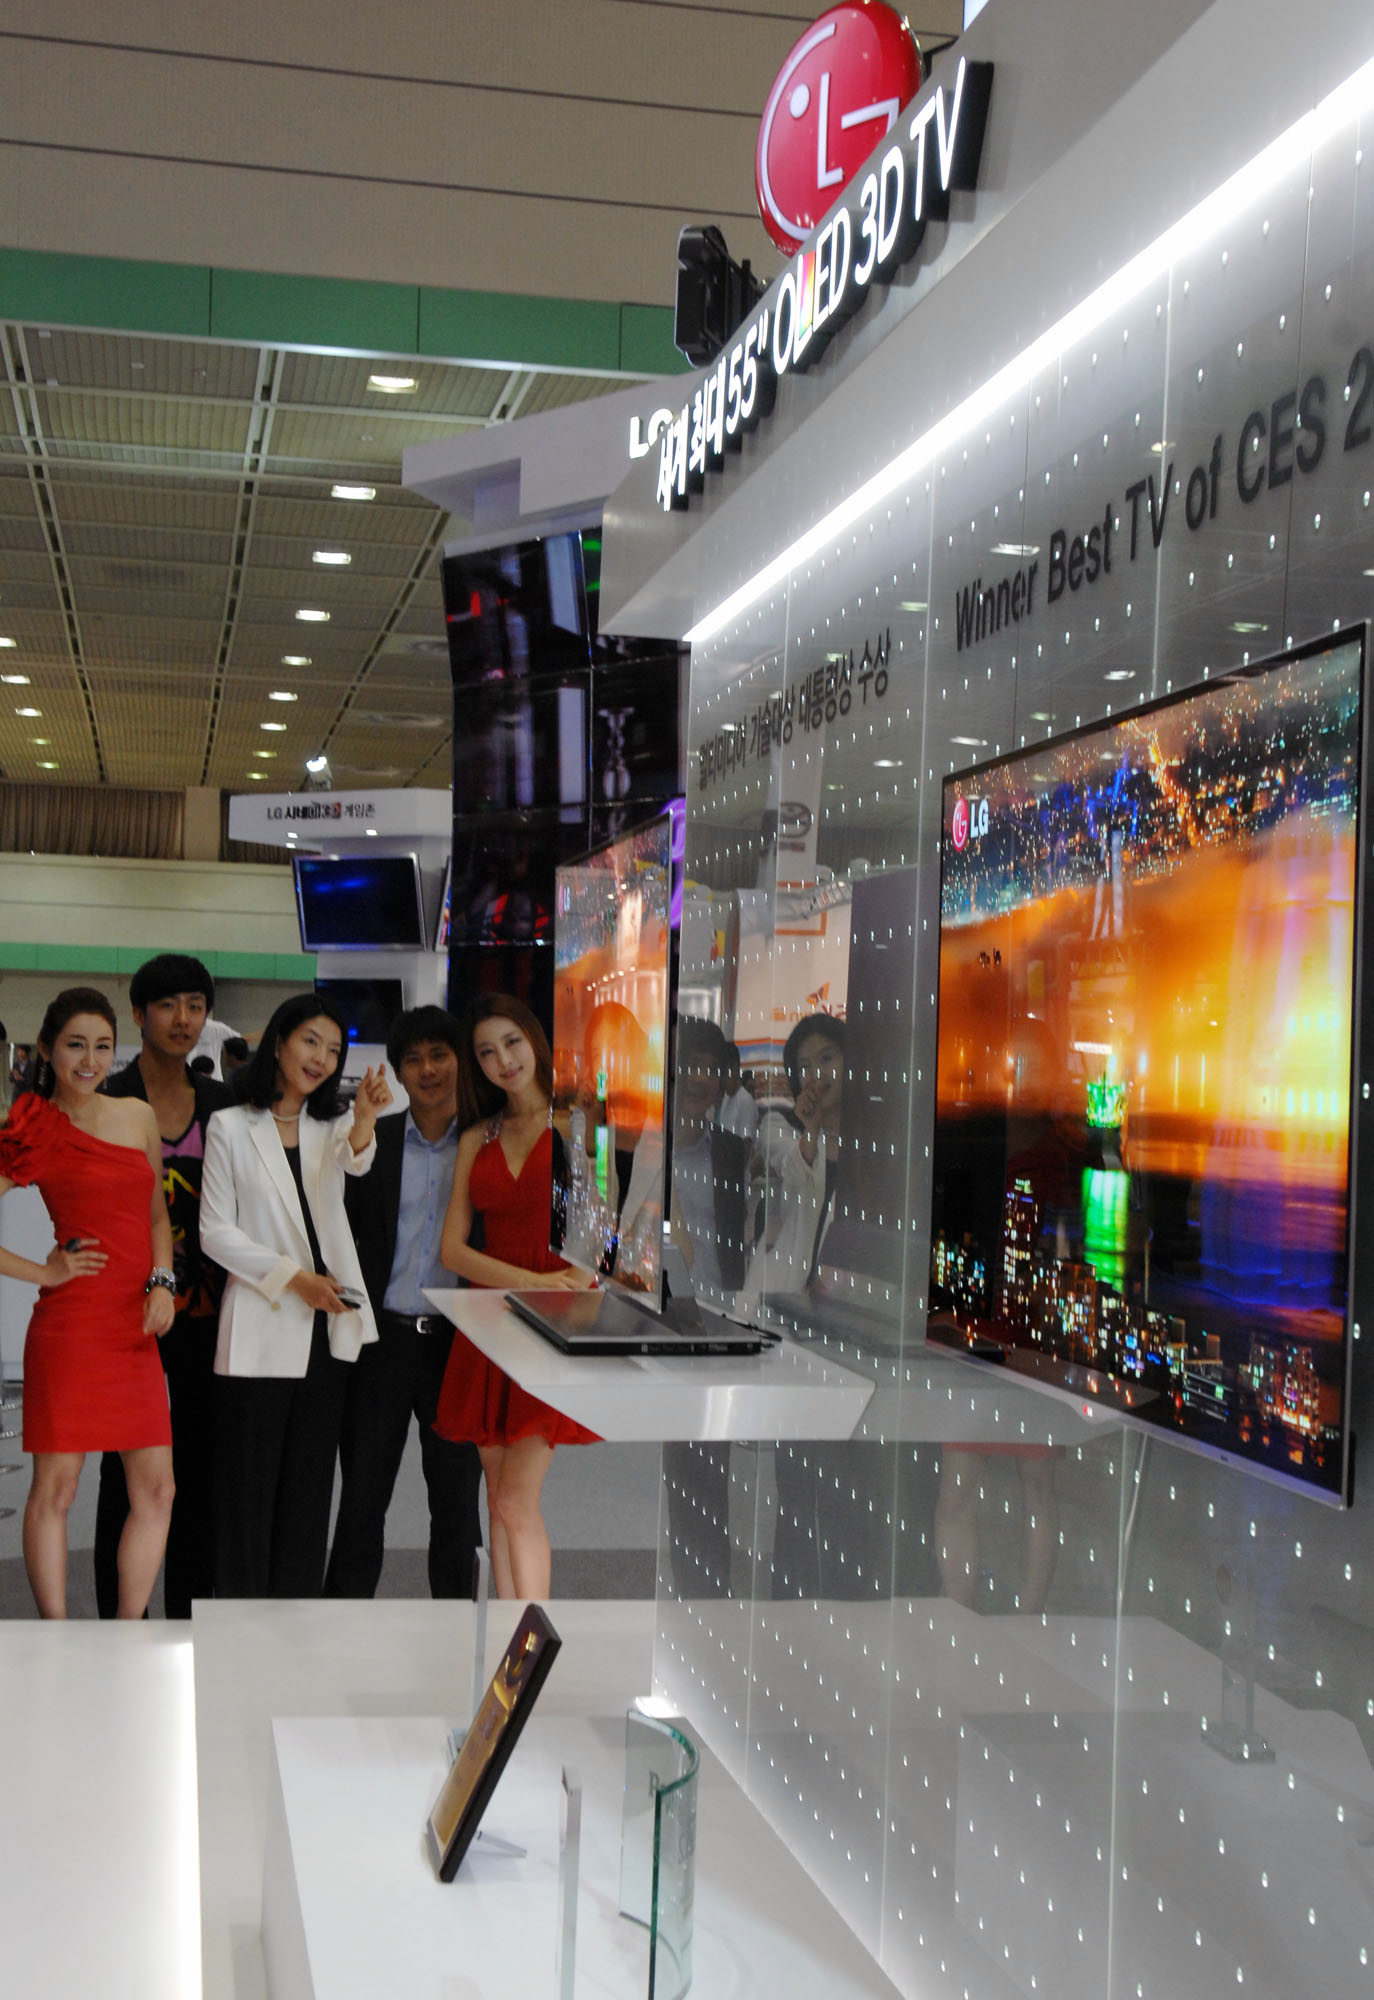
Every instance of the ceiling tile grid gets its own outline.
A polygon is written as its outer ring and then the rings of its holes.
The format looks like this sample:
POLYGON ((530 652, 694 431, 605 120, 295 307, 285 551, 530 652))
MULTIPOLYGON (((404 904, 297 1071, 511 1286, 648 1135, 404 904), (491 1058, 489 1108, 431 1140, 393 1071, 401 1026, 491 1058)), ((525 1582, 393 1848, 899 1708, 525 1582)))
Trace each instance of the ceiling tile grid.
POLYGON ((642 377, 309 351, 244 342, 168 338, 0 321, 0 640, 0 672, 28 676, 1 689, 0 760, 7 778, 37 782, 287 789, 301 783, 306 756, 327 751, 336 783, 447 782, 451 717, 439 560, 445 522, 430 503, 399 485, 403 447, 617 390, 642 377), (393 396, 370 382, 376 374, 411 377, 414 388, 393 396), (372 486, 370 500, 335 497, 341 484, 372 486), (318 564, 316 551, 346 553, 346 565, 318 564), (300 621, 299 609, 328 611, 328 621, 300 621))

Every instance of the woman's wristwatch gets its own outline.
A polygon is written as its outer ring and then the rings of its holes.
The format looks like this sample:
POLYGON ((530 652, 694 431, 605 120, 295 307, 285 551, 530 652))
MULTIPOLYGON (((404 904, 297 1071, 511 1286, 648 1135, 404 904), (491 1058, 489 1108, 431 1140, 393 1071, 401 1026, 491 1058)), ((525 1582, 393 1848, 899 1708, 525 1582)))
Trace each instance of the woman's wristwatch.
POLYGON ((151 1272, 145 1287, 145 1295, 149 1295, 154 1288, 162 1288, 175 1297, 176 1283, 173 1271, 165 1267, 155 1267, 151 1272))

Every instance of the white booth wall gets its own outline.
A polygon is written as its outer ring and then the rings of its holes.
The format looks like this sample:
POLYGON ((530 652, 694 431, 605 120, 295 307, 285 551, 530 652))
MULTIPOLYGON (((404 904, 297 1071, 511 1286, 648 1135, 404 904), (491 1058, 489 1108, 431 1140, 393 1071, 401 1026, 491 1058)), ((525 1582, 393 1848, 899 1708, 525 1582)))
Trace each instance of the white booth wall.
MULTIPOLYGON (((1374 73, 1270 155, 1264 151, 1374 56, 1367 8, 1318 0, 1298 20, 1267 0, 1217 0, 1119 100, 1091 101, 1118 27, 1110 11, 1066 1, 1052 9, 987 8, 963 46, 996 64, 984 164, 986 192, 963 196, 916 278, 866 309, 685 516, 658 514, 649 469, 632 475, 608 509, 606 584, 626 628, 689 630, 742 587, 741 607, 693 639, 687 874, 718 901, 717 953, 730 906, 787 873, 771 832, 781 806, 803 802, 814 814, 813 874, 851 875, 849 1013, 846 1148, 864 1164, 862 1212, 836 1216, 846 1248, 803 1329, 879 1384, 860 1434, 846 1445, 698 1447, 669 1454, 655 1671, 904 1992, 926 2000, 1308 1994, 1374 1992, 1374 1502, 1361 1475, 1348 1511, 927 1348, 942 776, 1374 615, 1374 156, 1374 73), (847 712, 762 740, 756 718, 836 654, 872 655, 883 642, 888 682, 850 682, 847 712), (1039 552, 1039 593, 1020 622, 960 645, 955 593, 1029 562, 1039 552), (1107 514, 1115 526, 1112 570, 1046 600, 1052 533, 1083 534, 1107 514), (941 1591, 941 1555, 971 1487, 978 1499, 971 1610, 941 1591), (1230 1762, 1212 1748, 1229 1674, 1275 1761, 1230 1762), (1310 424, 1268 465, 1284 399, 1320 377, 1325 439, 1310 424), (867 500, 751 596, 749 579, 869 480, 867 500), (885 950, 884 1019, 857 1020, 854 994, 885 950), (1059 151, 1042 125, 1055 102, 1073 105, 1059 151), (1251 412, 1264 414, 1263 447, 1241 449, 1251 412), (1017 159, 1036 159, 1038 181, 1011 185, 1017 159), (1210 505, 1188 506, 1195 467, 1210 505)), ((772 979, 778 1040, 811 996, 808 923, 792 907, 769 935, 747 925, 750 991, 772 979)), ((1352 1421, 1363 1439, 1374 1427, 1369 1341, 1355 1341, 1352 1421)), ((730 972, 684 963, 683 980, 729 1012, 730 972)))

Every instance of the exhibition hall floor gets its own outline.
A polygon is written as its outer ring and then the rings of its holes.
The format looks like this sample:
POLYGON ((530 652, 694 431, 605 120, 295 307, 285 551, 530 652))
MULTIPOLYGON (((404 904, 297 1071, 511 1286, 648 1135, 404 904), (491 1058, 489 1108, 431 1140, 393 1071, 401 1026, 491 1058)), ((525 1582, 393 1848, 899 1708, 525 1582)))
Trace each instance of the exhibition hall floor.
MULTIPOLYGON (((660 1483, 660 1449, 650 1443, 558 1450, 545 1485, 545 1512, 554 1549, 553 1594, 559 1598, 653 1597, 660 1483)), ((428 1522, 417 1432, 413 1425, 387 1520, 387 1551, 378 1596, 401 1598, 428 1597, 425 1558, 428 1522)), ((16 1439, 0 1440, 0 1508, 15 1507, 15 1516, 0 1520, 0 1620, 36 1615, 22 1565, 19 1516, 29 1486, 28 1464, 16 1439)), ((93 1460, 86 1468, 70 1523, 69 1613, 74 1619, 95 1616, 91 1560, 98 1472, 93 1460)), ((154 1617, 162 1615, 160 1581, 151 1604, 154 1617)), ((6 1413, 4 1426, 18 1429, 17 1411, 6 1413)))

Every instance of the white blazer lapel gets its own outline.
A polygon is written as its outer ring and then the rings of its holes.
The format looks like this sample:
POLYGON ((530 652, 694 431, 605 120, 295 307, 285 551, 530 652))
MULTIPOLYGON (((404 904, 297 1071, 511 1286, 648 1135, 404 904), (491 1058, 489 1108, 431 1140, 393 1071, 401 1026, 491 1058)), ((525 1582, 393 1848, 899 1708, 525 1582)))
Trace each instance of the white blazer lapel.
MULTIPOLYGON (((308 1252, 308 1238, 296 1184, 282 1146, 269 1113, 264 1111, 250 1118, 248 1125, 249 1137, 287 1211, 299 1233, 301 1246, 308 1252)), ((303 1152, 302 1163, 304 1169, 306 1156, 303 1152)))

